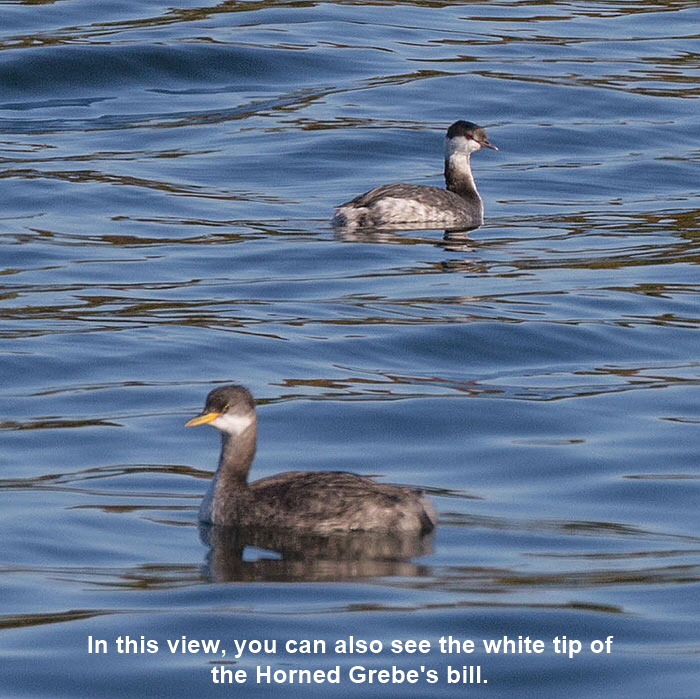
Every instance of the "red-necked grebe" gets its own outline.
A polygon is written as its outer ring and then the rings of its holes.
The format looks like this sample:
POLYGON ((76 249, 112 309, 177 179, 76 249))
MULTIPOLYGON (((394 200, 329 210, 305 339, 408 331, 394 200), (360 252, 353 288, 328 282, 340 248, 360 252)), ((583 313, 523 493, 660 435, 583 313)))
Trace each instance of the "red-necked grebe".
POLYGON ((370 478, 344 472, 322 471, 285 472, 248 483, 247 476, 255 454, 257 425, 255 403, 249 391, 240 385, 218 387, 209 393, 202 413, 187 422, 186 427, 207 423, 221 431, 222 445, 218 467, 200 509, 200 520, 216 525, 241 527, 292 528, 318 534, 355 531, 396 532, 423 534, 430 532, 435 526, 437 519, 432 505, 419 490, 376 482, 370 478))

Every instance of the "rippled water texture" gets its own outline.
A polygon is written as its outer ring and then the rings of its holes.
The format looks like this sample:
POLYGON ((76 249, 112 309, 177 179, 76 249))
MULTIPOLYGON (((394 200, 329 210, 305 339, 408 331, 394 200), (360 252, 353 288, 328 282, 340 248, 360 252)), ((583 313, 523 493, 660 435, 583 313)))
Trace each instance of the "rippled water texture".
POLYGON ((700 580, 698 283, 700 10, 694 2, 227 2, 210 6, 141 3, 24 2, 0 1, 0 232, 2 385, 0 639, 3 697, 250 696, 452 696, 688 699, 697 696, 700 580), (218 439, 210 428, 183 429, 213 386, 232 381, 247 384, 258 399, 260 430, 255 475, 305 468, 354 471, 427 488, 441 517, 438 532, 418 550, 371 540, 287 543, 289 556, 273 541, 199 537, 196 511, 216 460, 218 439), (443 129, 460 117, 484 125, 499 150, 476 153, 472 163, 486 209, 486 224, 467 238, 444 238, 441 231, 335 233, 330 224, 333 206, 383 181, 441 185, 443 129), (341 639, 352 635, 384 644, 379 654, 234 654, 234 639, 341 639), (340 668, 342 683, 216 685, 210 671, 218 667, 254 673, 260 665, 286 670, 340 668), (528 637, 548 643, 545 654, 439 654, 440 636, 465 640, 528 637), (420 672, 416 684, 352 682, 347 675, 352 666, 420 672), (228 656, 167 652, 166 640, 220 638, 228 656), (447 684, 447 666, 480 666, 488 685, 447 684), (117 653, 116 638, 157 640, 160 653, 117 653), (390 652, 393 639, 429 640, 428 655, 390 652), (585 644, 576 658, 554 652, 550 642, 562 635, 585 644), (89 637, 109 641, 108 654, 88 654, 89 637), (589 643, 613 636, 611 652, 591 653, 589 643))

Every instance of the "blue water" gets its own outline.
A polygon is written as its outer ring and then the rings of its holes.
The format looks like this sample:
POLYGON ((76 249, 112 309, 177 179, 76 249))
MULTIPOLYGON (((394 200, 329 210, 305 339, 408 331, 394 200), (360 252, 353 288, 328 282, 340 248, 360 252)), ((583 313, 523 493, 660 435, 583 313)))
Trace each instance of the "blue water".
POLYGON ((263 696, 453 696, 458 692, 503 697, 697 697, 700 584, 698 278, 699 9, 694 2, 413 3, 405 2, 231 2, 212 6, 62 1, 50 4, 0 1, 0 102, 1 442, 0 669, 3 697, 263 696), (258 399, 260 433, 255 477, 293 469, 349 470, 427 489, 441 517, 438 531, 415 556, 345 557, 313 553, 290 560, 269 549, 202 543, 196 512, 217 457, 218 439, 209 428, 183 429, 213 386, 235 381, 247 385, 258 399), (448 239, 435 230, 338 233, 330 225, 333 206, 383 181, 441 185, 443 130, 459 117, 483 124, 500 151, 475 153, 472 164, 486 210, 486 224, 466 238, 448 239), (256 667, 339 671, 340 683, 257 683, 256 667), (544 640, 545 653, 486 654, 480 642, 509 636, 544 640), (167 639, 219 639, 226 654, 169 653, 167 639), (351 681, 355 667, 418 673, 416 682, 351 681), (336 653, 335 641, 352 637, 381 643, 379 653, 336 653), (485 684, 448 683, 447 667, 480 666, 485 684), (276 654, 235 653, 235 640, 278 640, 276 654), (157 641, 158 653, 118 653, 117 637, 157 641), (326 641, 326 653, 287 653, 287 639, 326 641), (218 685, 211 680, 215 668, 246 671, 246 684, 218 685), (475 641, 475 653, 440 653, 439 638, 475 641), (391 641, 428 641, 428 653, 392 653, 391 641), (552 641, 563 636, 582 641, 580 654, 555 653, 552 641), (88 653, 88 638, 107 641, 108 653, 88 653), (609 652, 592 653, 590 642, 612 638, 609 652))

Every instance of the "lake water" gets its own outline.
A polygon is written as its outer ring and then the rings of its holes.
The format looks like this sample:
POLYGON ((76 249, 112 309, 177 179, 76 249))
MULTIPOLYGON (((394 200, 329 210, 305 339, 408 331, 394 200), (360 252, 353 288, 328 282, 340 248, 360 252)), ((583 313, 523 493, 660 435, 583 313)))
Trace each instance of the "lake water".
POLYGON ((697 696, 700 586, 700 357, 698 349, 700 10, 696 2, 600 0, 596 2, 348 2, 100 3, 0 1, 0 245, 2 284, 0 651, 3 698, 283 696, 454 696, 690 699, 697 696), (196 512, 217 457, 218 438, 211 428, 183 429, 213 386, 235 381, 247 385, 258 399, 260 430, 255 477, 291 469, 344 469, 428 489, 440 515, 438 531, 415 555, 284 557, 265 547, 202 543, 196 512), (337 233, 330 225, 333 206, 379 183, 398 181, 441 185, 443 130, 459 117, 484 125, 499 150, 476 153, 472 160, 487 219, 469 238, 447 239, 437 230, 337 233), (542 640, 545 652, 486 653, 483 640, 542 640), (171 652, 166 642, 219 639, 217 652, 171 652), (295 683, 291 670, 332 671, 309 684, 295 683), (335 642, 376 641, 369 652, 341 652, 335 642), (325 641, 309 654, 284 645, 289 639, 325 641), (245 684, 213 682, 222 670, 247 673, 245 684), (409 640, 425 641, 424 652, 391 647, 409 640), (89 653, 89 638, 106 642, 107 653, 89 653), (278 641, 260 652, 242 641, 278 641), (480 668, 481 684, 469 683, 468 668, 480 668))

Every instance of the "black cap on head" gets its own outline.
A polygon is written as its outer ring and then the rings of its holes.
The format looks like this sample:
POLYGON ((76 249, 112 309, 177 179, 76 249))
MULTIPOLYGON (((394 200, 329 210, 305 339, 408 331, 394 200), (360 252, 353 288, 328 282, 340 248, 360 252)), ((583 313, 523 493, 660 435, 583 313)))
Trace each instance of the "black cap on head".
POLYGON ((213 389, 207 396, 205 403, 205 412, 217 412, 222 413, 236 404, 241 404, 251 409, 255 408, 254 400, 250 392, 245 387, 238 385, 228 385, 213 389))
POLYGON ((451 125, 447 131, 446 137, 449 139, 462 136, 468 139, 472 139, 477 142, 480 146, 496 150, 499 149, 488 141, 488 137, 484 128, 472 122, 462 120, 458 120, 451 125))
POLYGON ((450 126, 447 132, 447 137, 452 138, 458 136, 472 136, 474 131, 481 128, 476 124, 472 122, 462 120, 458 120, 450 126))

